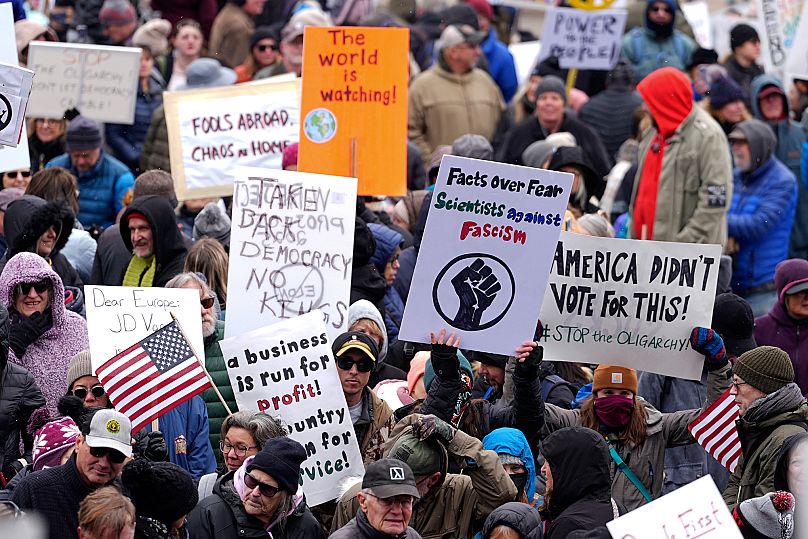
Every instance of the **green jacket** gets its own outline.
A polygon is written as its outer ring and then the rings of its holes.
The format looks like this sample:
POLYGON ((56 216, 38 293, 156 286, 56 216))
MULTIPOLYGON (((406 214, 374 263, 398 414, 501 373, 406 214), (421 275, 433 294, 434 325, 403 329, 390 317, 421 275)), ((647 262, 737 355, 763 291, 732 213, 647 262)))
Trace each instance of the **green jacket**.
POLYGON ((171 169, 169 146, 169 141, 164 108, 162 105, 153 112, 151 122, 144 143, 140 158, 140 169, 145 171, 155 169, 163 170, 170 173, 171 169))
MULTIPOLYGON (((224 329, 225 325, 223 321, 216 321, 216 339, 205 347, 205 367, 233 413, 238 411, 234 395, 229 379, 226 366, 219 343, 224 337, 224 329)), ((210 438, 211 443, 217 458, 217 463, 221 466, 221 453, 218 449, 221 436, 221 427, 224 420, 228 415, 224 407, 213 389, 208 389, 202 395, 208 411, 210 438)))

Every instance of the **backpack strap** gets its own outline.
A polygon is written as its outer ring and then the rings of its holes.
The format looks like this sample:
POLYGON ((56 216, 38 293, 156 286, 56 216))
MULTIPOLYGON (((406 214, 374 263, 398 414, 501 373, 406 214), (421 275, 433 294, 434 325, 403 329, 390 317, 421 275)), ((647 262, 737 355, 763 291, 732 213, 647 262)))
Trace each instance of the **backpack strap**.
POLYGON ((630 467, 622 459, 614 447, 610 445, 610 455, 616 464, 619 471, 626 475, 626 476, 642 495, 646 501, 650 503, 653 499, 644 484, 639 479, 630 467))

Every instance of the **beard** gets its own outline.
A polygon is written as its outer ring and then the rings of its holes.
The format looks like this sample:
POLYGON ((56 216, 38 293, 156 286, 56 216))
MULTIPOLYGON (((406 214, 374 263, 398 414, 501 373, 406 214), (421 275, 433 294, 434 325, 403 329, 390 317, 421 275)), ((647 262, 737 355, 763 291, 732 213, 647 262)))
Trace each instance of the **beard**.
POLYGON ((202 320, 202 328, 203 338, 207 338, 216 332, 216 323, 217 319, 213 313, 203 315, 202 320))

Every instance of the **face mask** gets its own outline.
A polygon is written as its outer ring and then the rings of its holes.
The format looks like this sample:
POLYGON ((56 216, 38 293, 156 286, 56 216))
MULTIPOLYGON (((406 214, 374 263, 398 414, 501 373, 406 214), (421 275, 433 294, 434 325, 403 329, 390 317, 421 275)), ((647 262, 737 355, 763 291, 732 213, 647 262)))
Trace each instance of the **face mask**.
POLYGON ((525 491, 527 480, 527 473, 508 474, 510 478, 516 487, 517 489, 517 498, 520 498, 522 493, 525 491))
POLYGON ((608 427, 616 429, 623 428, 629 424, 635 405, 633 398, 617 395, 609 395, 596 398, 594 404, 595 412, 599 420, 608 427))

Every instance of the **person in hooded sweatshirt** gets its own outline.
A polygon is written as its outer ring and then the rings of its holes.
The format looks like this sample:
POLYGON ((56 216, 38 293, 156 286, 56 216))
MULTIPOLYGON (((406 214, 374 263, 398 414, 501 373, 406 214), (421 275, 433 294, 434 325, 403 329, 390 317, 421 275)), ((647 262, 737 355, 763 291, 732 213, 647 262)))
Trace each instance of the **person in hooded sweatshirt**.
POLYGON ((634 238, 691 243, 708 243, 723 244, 726 240, 726 217, 732 193, 732 168, 726 138, 719 124, 704 110, 694 103, 691 82, 685 74, 673 67, 664 67, 647 76, 637 87, 652 116, 654 127, 646 131, 639 148, 638 178, 635 182, 630 212, 629 235, 634 238))
POLYGON ((384 312, 384 302, 387 285, 384 279, 377 269, 370 261, 376 250, 376 240, 365 222, 361 218, 355 217, 355 224, 351 283, 350 302, 353 303, 358 300, 363 299, 370 301, 380 312, 384 312))
POLYGON ((776 300, 777 294, 774 279, 775 266, 788 257, 788 248, 797 202, 797 182, 795 177, 783 163, 773 155, 776 139, 770 127, 763 122, 753 119, 739 123, 729 136, 735 163, 733 200, 727 217, 728 232, 731 239, 729 243, 735 251, 732 285, 733 290, 749 302, 756 317, 767 313, 776 300))
POLYGON ((385 324, 378 309, 368 300, 358 300, 350 305, 348 309, 348 331, 362 332, 369 336, 376 342, 379 352, 377 360, 370 377, 368 385, 374 389, 382 380, 407 380, 407 374, 402 369, 385 362, 388 350, 388 338, 385 324))
POLYGON ((396 231, 382 224, 368 223, 368 227, 373 235, 376 242, 376 249, 370 260, 380 274, 385 279, 386 285, 384 300, 384 317, 389 342, 394 343, 397 339, 404 312, 404 303, 398 292, 392 285, 395 280, 399 265, 398 259, 401 253, 401 247, 403 243, 403 236, 396 231))
POLYGON ((499 539, 503 537, 510 539, 542 539, 543 533, 541 518, 537 509, 527 504, 518 502, 509 502, 492 511, 485 521, 481 534, 482 539, 499 539))
POLYGON ((517 489, 516 501, 533 505, 536 488, 536 466, 532 451, 524 434, 519 430, 508 427, 502 427, 492 431, 482 439, 484 449, 496 452, 503 466, 517 489))

